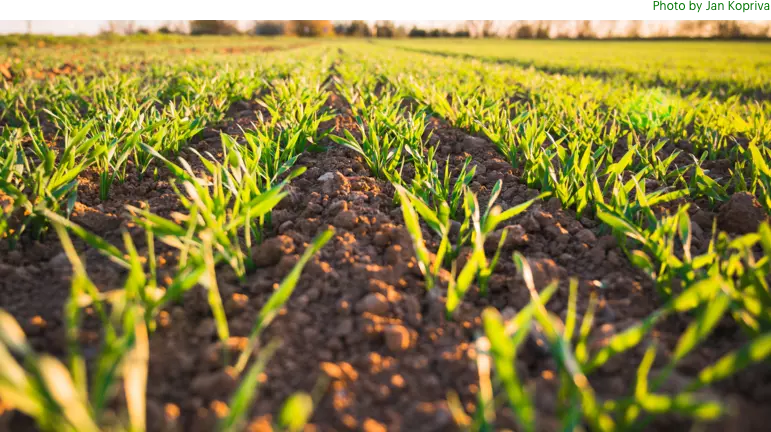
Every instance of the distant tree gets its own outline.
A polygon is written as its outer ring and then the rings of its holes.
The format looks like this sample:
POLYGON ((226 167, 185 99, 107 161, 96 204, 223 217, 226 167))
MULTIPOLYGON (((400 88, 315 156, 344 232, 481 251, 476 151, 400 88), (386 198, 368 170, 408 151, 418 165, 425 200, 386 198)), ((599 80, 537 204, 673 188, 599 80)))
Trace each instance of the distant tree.
POLYGON ((468 38, 470 37, 470 33, 468 29, 464 28, 462 29, 456 30, 452 35, 453 37, 460 38, 468 38))
POLYGON ((413 38, 423 38, 427 37, 428 34, 426 30, 413 26, 413 27, 408 34, 408 37, 413 38))
POLYGON ((737 21, 721 20, 722 21, 717 21, 714 36, 724 39, 730 39, 741 38, 745 37, 744 33, 741 27, 737 21))
POLYGON ((552 25, 552 21, 546 20, 541 20, 543 21, 538 21, 535 32, 534 37, 538 39, 549 39, 551 36, 552 25))
POLYGON ((271 36, 282 35, 286 33, 287 29, 287 24, 283 21, 279 21, 268 20, 264 21, 255 21, 254 28, 254 32, 256 35, 271 36))
POLYGON ((482 33, 483 37, 487 38, 496 36, 496 32, 494 31, 494 27, 495 21, 490 20, 486 20, 483 25, 482 28, 482 33))
POLYGON ((372 32, 369 25, 365 22, 360 20, 353 20, 347 28, 345 33, 347 36, 362 37, 372 37, 372 32))
POLYGON ((334 33, 334 28, 330 20, 297 20, 291 22, 292 33, 304 37, 314 37, 329 36, 334 33))
POLYGON ((535 37, 536 31, 530 23, 524 22, 519 24, 515 31, 514 37, 518 39, 531 39, 535 37))
POLYGON ((578 24, 576 34, 576 39, 594 39, 597 37, 594 31, 592 22, 589 20, 578 21, 578 24))
POLYGON ((379 38, 393 38, 396 33, 396 29, 393 22, 385 20, 387 21, 378 21, 375 26, 375 36, 379 38))
POLYGON ((710 21, 703 20, 699 21, 681 20, 678 24, 676 29, 676 33, 680 36, 687 37, 703 37, 708 36, 710 21))
POLYGON ((238 29, 237 25, 234 21, 220 20, 194 20, 189 22, 190 30, 190 34, 195 35, 232 35, 241 33, 238 29))
POLYGON ((403 26, 399 26, 394 29, 394 32, 393 37, 398 38, 403 38, 407 37, 408 31, 407 33, 407 29, 403 26))
POLYGON ((466 24, 472 37, 482 37, 486 38, 495 36, 495 32, 493 31, 495 22, 491 20, 467 20, 466 24))
POLYGON ((642 37, 642 21, 636 20, 634 21, 630 21, 628 25, 624 36, 628 38, 634 39, 638 39, 642 37))

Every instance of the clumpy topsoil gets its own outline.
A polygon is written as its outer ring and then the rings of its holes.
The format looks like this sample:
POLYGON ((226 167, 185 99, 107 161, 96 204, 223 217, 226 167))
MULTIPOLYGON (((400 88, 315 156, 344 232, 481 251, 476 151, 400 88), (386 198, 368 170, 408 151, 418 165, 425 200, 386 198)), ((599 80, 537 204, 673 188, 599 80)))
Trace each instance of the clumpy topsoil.
MULTIPOLYGON (((546 308, 565 319, 570 277, 578 279, 578 313, 584 314, 592 293, 600 299, 591 339, 593 349, 599 348, 608 337, 640 321, 663 303, 649 279, 632 267, 612 237, 601 231, 598 221, 561 209, 557 200, 540 201, 508 224, 509 234, 486 297, 472 289, 451 321, 444 318, 445 283, 427 293, 390 183, 373 178, 358 156, 327 141, 328 151, 303 154, 297 163, 308 170, 291 183, 289 196, 274 210, 272 228, 264 243, 251 251, 259 268, 240 282, 227 267, 218 268, 218 277, 232 336, 228 344, 234 353, 243 347, 259 310, 314 236, 331 225, 337 234, 307 266, 287 307, 262 336, 264 341, 278 339, 283 343, 269 364, 250 414, 249 430, 267 430, 282 403, 293 391, 319 389, 322 395, 310 423, 317 430, 456 431, 446 400, 449 390, 457 393, 468 411, 475 405, 478 389, 474 342, 480 334, 480 313, 490 305, 510 317, 530 302, 529 294, 510 257, 517 250, 530 260, 538 289, 559 279, 559 289, 546 308)), ((221 347, 203 288, 196 288, 161 314, 157 331, 152 334, 148 386, 148 428, 153 431, 211 431, 237 383, 223 363, 221 347)), ((4 244, 0 253, 0 306, 18 318, 37 349, 62 357, 66 352, 61 310, 69 295, 70 266, 54 234, 39 242, 25 241, 12 251, 4 244)), ((126 183, 114 187, 107 202, 98 201, 97 177, 87 172, 82 177, 74 221, 120 246, 122 230, 129 230, 141 250, 146 250, 143 233, 131 224, 123 206, 147 201, 151 210, 164 216, 182 210, 168 181, 130 175, 126 183)), ((518 172, 496 153, 491 143, 436 122, 431 143, 456 174, 469 154, 477 168, 472 188, 485 206, 494 182, 502 180, 503 188, 498 203, 507 209, 539 194, 524 185, 518 172)), ((771 421, 771 369, 765 363, 746 370, 705 392, 734 408, 734 414, 710 427, 714 430, 766 430, 771 421)), ((521 348, 516 366, 536 400, 540 430, 557 430, 555 362, 534 337, 521 348)), ((686 358, 662 392, 678 393, 699 370, 747 340, 734 323, 726 319, 707 341, 686 358)), ((645 343, 611 361, 589 377, 599 399, 633 394, 636 371, 645 343)), ((716 212, 720 226, 738 235, 747 225, 739 220, 756 209, 740 196, 720 212, 701 211, 695 222, 702 230, 693 244, 706 246, 716 212)), ((126 273, 78 241, 93 280, 101 290, 120 288, 126 273)), ((654 369, 663 367, 690 317, 678 316, 664 321, 651 336, 660 349, 654 369)), ((95 320, 88 320, 81 335, 87 360, 95 358, 101 337, 95 320)), ((0 417, 0 430, 31 430, 33 424, 22 415, 7 412, 0 417)), ((221 149, 217 130, 208 129, 193 147, 216 155, 221 149)), ((690 422, 670 416, 656 421, 648 427, 657 430, 683 430, 690 422)), ((222 130, 234 134, 253 119, 246 109, 222 130)), ((498 412, 497 427, 517 430, 511 410, 503 406, 498 412)), ((171 271, 175 253, 159 245, 162 277, 171 271)), ((329 127, 351 127, 351 119, 341 114, 329 127)), ((193 153, 182 153, 195 166, 193 153)))

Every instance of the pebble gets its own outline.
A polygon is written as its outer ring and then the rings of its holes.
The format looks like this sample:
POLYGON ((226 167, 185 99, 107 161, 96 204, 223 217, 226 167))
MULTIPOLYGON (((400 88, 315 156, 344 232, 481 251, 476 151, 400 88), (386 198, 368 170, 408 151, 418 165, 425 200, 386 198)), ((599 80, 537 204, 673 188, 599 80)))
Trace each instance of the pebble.
POLYGON ((335 177, 335 173, 331 172, 328 172, 318 177, 317 181, 325 182, 331 180, 335 177))
POLYGON ((410 348, 411 344, 409 331, 405 326, 395 324, 387 327, 384 333, 386 345, 390 351, 397 353, 405 351, 410 348))
POLYGON ((376 315, 383 315, 389 311, 389 305, 386 297, 380 293, 370 293, 357 303, 356 310, 359 313, 363 313, 367 312, 376 315))

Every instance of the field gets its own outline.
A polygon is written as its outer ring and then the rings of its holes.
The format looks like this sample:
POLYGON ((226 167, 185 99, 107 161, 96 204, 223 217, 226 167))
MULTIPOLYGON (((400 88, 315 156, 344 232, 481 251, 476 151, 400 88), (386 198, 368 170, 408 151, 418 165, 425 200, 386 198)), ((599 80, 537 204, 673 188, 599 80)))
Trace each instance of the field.
POLYGON ((0 52, 0 430, 131 431, 403 430, 408 431, 699 430, 734 431, 768 430, 771 401, 771 162, 771 45, 751 42, 607 42, 567 41, 270 39, 179 37, 4 40, 0 52))

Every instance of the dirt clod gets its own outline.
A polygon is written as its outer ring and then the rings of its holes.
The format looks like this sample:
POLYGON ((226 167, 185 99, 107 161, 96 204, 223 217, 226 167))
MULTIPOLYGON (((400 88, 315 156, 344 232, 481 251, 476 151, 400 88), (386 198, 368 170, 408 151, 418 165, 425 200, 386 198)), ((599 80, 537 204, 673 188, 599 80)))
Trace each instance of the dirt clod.
POLYGON ((587 244, 592 245, 596 243, 597 239, 595 235, 591 230, 587 229, 583 229, 578 231, 575 236, 577 240, 587 244))
POLYGON ((348 210, 346 211, 342 211, 336 216, 334 220, 334 224, 339 227, 349 230, 353 230, 356 226, 359 220, 357 215, 352 211, 348 210))
POLYGON ((294 242, 291 237, 284 235, 279 235, 279 236, 266 240, 262 244, 257 246, 253 256, 254 264, 259 267, 266 267, 276 265, 284 255, 291 254, 294 250, 294 242))
POLYGON ((760 204, 753 195, 747 192, 740 192, 732 195, 730 199, 722 205, 718 214, 718 224, 719 228, 730 233, 741 234, 745 234, 757 231, 760 224, 764 221, 768 220, 768 216, 760 204))

